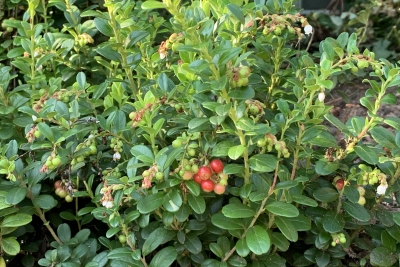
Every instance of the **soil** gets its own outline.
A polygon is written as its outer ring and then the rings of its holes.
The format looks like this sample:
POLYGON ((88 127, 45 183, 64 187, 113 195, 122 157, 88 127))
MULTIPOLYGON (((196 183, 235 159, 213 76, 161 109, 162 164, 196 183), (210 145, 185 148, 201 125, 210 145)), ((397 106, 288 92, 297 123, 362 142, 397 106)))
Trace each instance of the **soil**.
MULTIPOLYGON (((366 91, 372 87, 367 83, 362 83, 362 81, 349 82, 351 83, 342 84, 333 89, 327 97, 324 104, 333 106, 330 112, 345 124, 350 118, 358 116, 364 117, 367 116, 367 109, 360 104, 360 98, 364 97, 366 91)), ((396 104, 397 105, 382 104, 378 112, 379 115, 384 118, 391 117, 400 117, 400 105, 396 104)), ((338 141, 345 137, 335 126, 334 128, 329 122, 328 125, 338 141)), ((397 88, 388 88, 387 93, 393 93, 397 98, 398 103, 400 103, 400 95, 397 91, 397 88)))

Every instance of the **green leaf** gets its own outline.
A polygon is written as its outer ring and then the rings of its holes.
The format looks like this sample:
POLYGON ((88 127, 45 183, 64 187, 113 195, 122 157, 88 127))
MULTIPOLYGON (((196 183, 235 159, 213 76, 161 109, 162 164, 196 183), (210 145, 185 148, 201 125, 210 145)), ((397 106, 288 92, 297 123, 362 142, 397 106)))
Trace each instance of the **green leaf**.
POLYGON ((51 129, 46 123, 41 122, 37 124, 37 126, 38 130, 42 133, 44 137, 48 139, 50 142, 54 142, 54 138, 53 133, 51 129))
POLYGON ((337 191, 331 188, 325 187, 324 188, 320 188, 313 192, 313 195, 316 200, 323 202, 330 202, 335 201, 338 197, 339 195, 337 191))
POLYGON ((146 239, 144 243, 142 248, 142 252, 143 256, 146 256, 152 252, 160 245, 161 245, 165 237, 168 233, 168 232, 169 231, 162 227, 158 227, 160 228, 155 229, 146 239))
POLYGON ((129 34, 129 41, 127 45, 127 48, 129 48, 136 44, 138 42, 145 38, 149 35, 149 32, 141 30, 136 30, 138 31, 134 31, 129 34))
POLYGON ((266 253, 270 249, 271 241, 270 243, 270 238, 267 231, 262 227, 258 225, 256 225, 250 228, 249 228, 247 232, 245 237, 246 243, 248 247, 254 254, 259 255, 266 253))
POLYGON ((246 257, 250 252, 250 250, 248 246, 247 247, 246 239, 244 238, 240 239, 239 239, 236 244, 236 251, 240 257, 246 257))
POLYGON ((43 209, 48 210, 56 206, 58 202, 55 200, 53 196, 49 195, 42 195, 35 197, 32 201, 34 206, 43 209))
POLYGON ((79 72, 76 77, 77 82, 81 90, 85 89, 86 81, 86 76, 84 72, 79 72))
POLYGON ((271 172, 275 170, 277 159, 273 156, 269 154, 256 154, 249 159, 249 164, 251 169, 255 171, 262 172, 271 172))
POLYGON ((175 260, 178 254, 177 255, 177 251, 174 247, 168 246, 170 247, 166 247, 159 251, 152 259, 149 265, 149 267, 157 267, 161 266, 166 267, 171 266, 171 265, 175 260))
POLYGON ((299 210, 293 205, 288 203, 277 201, 271 203, 266 206, 266 210, 267 210, 276 215, 286 217, 297 217, 299 214, 299 210))
POLYGON ((313 207, 317 207, 318 205, 318 204, 314 199, 307 197, 303 195, 293 195, 292 198, 293 201, 300 204, 313 207))
POLYGON ((184 244, 185 248, 191 253, 194 254, 198 254, 201 252, 202 248, 202 244, 200 240, 195 233, 189 233, 191 234, 187 234, 186 237, 184 244))
POLYGON ((236 219, 230 218, 225 217, 222 213, 215 213, 211 218, 211 222, 216 226, 223 229, 230 230, 240 230, 244 229, 244 226, 240 219, 236 219))
POLYGON ((354 147, 354 150, 359 157, 366 162, 373 165, 377 164, 379 161, 378 155, 376 154, 374 150, 364 145, 359 145, 354 147))
POLYGON ((348 129, 344 123, 343 123, 331 113, 329 113, 325 115, 325 118, 331 123, 335 126, 343 133, 348 136, 353 136, 353 135, 348 129))
POLYGON ((94 20, 93 20, 96 27, 102 34, 108 37, 110 37, 114 35, 114 33, 112 27, 109 25, 108 20, 102 18, 96 17, 98 18, 94 18, 94 20))
POLYGON ((245 24, 245 20, 243 12, 240 7, 234 4, 228 4, 227 6, 231 13, 239 20, 241 24, 245 24))
POLYGON ((146 214, 151 212, 158 208, 162 205, 165 194, 163 192, 159 192, 155 194, 149 195, 139 200, 137 207, 137 208, 141 214, 146 214))
POLYGON ((339 162, 334 162, 336 161, 330 162, 324 159, 321 159, 317 161, 315 166, 315 170, 318 174, 323 175, 323 176, 328 175, 334 172, 339 168, 340 164, 339 162))
POLYGON ((396 144, 394 136, 392 132, 391 132, 387 129, 380 126, 376 126, 369 131, 376 142, 385 147, 389 149, 396 147, 396 144))
POLYGON ((252 208, 241 203, 230 203, 232 204, 228 204, 222 208, 222 212, 226 217, 231 218, 244 218, 253 217, 255 214, 256 213, 252 208))
POLYGON ((32 216, 31 215, 22 213, 17 213, 19 214, 16 214, 5 217, 1 224, 1 227, 17 227, 29 224, 32 220, 32 216))
POLYGON ((393 212, 393 219, 395 223, 399 226, 400 226, 400 212, 393 212))
POLYGON ((132 155, 136 157, 143 162, 147 163, 152 164, 154 160, 154 156, 152 150, 146 146, 142 145, 137 145, 133 147, 132 147, 130 151, 132 155))
POLYGON ((336 233, 342 230, 345 224, 345 221, 343 215, 339 213, 339 214, 333 211, 329 211, 325 213, 322 219, 322 223, 324 230, 330 233, 336 233))
POLYGON ((306 215, 299 214, 299 216, 291 218, 289 218, 290 221, 293 225, 297 231, 309 231, 311 228, 311 219, 305 216, 306 215))
POLYGON ((234 142, 230 141, 231 140, 227 140, 219 143, 212 149, 211 153, 211 157, 223 157, 228 156, 228 152, 230 148, 234 146, 234 142))
POLYGON ((384 247, 378 247, 374 249, 373 249, 370 255, 370 260, 371 264, 375 266, 386 267, 392 266, 398 259, 398 255, 389 250, 388 248, 384 247))
POLYGON ((319 267, 324 267, 328 265, 330 261, 330 255, 328 251, 318 250, 316 254, 316 262, 318 266, 319 267))
POLYGON ((185 184, 188 189, 193 195, 198 196, 200 195, 200 185, 193 180, 188 180, 190 181, 186 181, 185 184))
POLYGON ((344 202, 343 205, 344 210, 351 216, 356 219, 362 222, 366 222, 370 220, 370 215, 366 209, 358 203, 344 202))
POLYGON ((7 193, 5 197, 5 202, 8 204, 15 205, 19 203, 24 199, 25 199, 26 195, 28 192, 28 188, 26 187, 16 187, 7 192, 7 193))
POLYGON ((358 191, 356 187, 350 186, 345 186, 344 189, 344 194, 351 202, 356 203, 358 202, 360 196, 358 191))
POLYGON ((396 246, 397 242, 388 232, 389 231, 383 230, 381 233, 381 242, 383 246, 389 249, 393 252, 397 251, 396 250, 396 246))
POLYGON ((287 251, 289 248, 290 244, 289 242, 283 234, 278 232, 272 232, 271 236, 271 240, 272 244, 276 246, 280 251, 287 251))
POLYGON ((142 9, 146 10, 147 9, 155 9, 166 8, 165 4, 161 2, 157 1, 146 1, 142 3, 141 8, 142 9))
POLYGON ((239 158, 247 148, 243 145, 238 145, 230 148, 228 152, 228 156, 232 159, 235 160, 239 158))
POLYGON ((170 212, 174 212, 178 211, 182 204, 182 198, 178 190, 174 189, 172 190, 166 194, 163 200, 163 205, 166 210, 170 212))
POLYGON ((298 233, 295 227, 289 218, 282 217, 276 216, 275 218, 275 222, 277 226, 281 232, 289 241, 296 242, 298 239, 298 233))
POLYGON ((189 205, 193 210, 195 213, 200 214, 204 213, 206 206, 204 198, 201 196, 197 196, 190 194, 186 196, 187 197, 189 205))
POLYGON ((283 99, 279 99, 275 102, 277 106, 279 111, 283 113, 282 114, 286 117, 288 117, 290 114, 290 109, 288 103, 283 99))
POLYGON ((17 240, 16 241, 16 237, 8 237, 4 238, 4 236, 1 241, 1 246, 3 251, 9 255, 17 255, 20 251, 20 246, 17 240))
POLYGON ((57 229, 57 234, 61 241, 65 243, 71 239, 71 230, 68 224, 64 223, 62 224, 60 224, 57 229))

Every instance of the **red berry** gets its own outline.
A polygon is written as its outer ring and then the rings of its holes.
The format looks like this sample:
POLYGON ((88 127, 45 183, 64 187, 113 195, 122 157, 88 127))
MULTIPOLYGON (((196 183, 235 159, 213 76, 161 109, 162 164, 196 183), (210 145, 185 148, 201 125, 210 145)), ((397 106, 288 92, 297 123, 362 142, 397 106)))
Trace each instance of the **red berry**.
POLYGON ((207 166, 202 166, 201 168, 200 166, 198 173, 197 173, 200 177, 202 180, 206 180, 210 179, 210 178, 212 174, 212 169, 207 166))
POLYGON ((339 191, 343 189, 344 185, 344 180, 342 179, 338 179, 340 180, 337 180, 335 185, 336 187, 339 191))
POLYGON ((215 159, 211 161, 210 166, 212 170, 216 173, 221 173, 223 171, 224 167, 224 166, 223 162, 219 159, 215 159))
POLYGON ((214 188, 214 192, 219 195, 223 194, 225 191, 225 187, 226 189, 225 185, 223 185, 219 183, 217 184, 216 184, 214 188))
POLYGON ((55 189, 63 187, 62 186, 62 181, 61 180, 57 180, 54 184, 55 189))
POLYGON ((193 176, 193 180, 200 185, 201 185, 202 181, 203 181, 198 174, 196 174, 193 176))
POLYGON ((210 192, 214 190, 215 185, 213 181, 209 180, 203 180, 201 184, 201 187, 204 192, 210 192))

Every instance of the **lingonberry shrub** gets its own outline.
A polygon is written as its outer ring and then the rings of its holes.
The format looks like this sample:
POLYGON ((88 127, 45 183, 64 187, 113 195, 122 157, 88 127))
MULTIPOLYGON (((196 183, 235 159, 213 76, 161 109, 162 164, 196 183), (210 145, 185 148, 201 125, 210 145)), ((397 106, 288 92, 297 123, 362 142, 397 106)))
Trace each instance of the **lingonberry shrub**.
POLYGON ((292 1, 271 0, 250 2, 214 0, 192 1, 182 4, 177 0, 149 1, 122 1, 106 0, 101 7, 80 2, 55 0, 50 2, 28 1, 23 13, 2 21, 4 27, 0 74, 1 103, 0 110, 0 267, 7 262, 12 266, 136 266, 390 266, 398 261, 400 213, 392 208, 400 198, 400 138, 400 120, 396 117, 381 117, 378 111, 382 104, 396 104, 396 96, 386 90, 400 85, 399 66, 388 61, 376 59, 372 51, 358 51, 356 34, 341 33, 336 39, 328 38, 319 43, 319 50, 310 55, 305 49, 314 29, 293 7, 292 1), (330 113, 328 97, 335 86, 361 76, 370 87, 360 102, 368 111, 367 117, 353 117, 344 123, 330 113), (337 140, 328 127, 328 123, 337 127, 343 135, 343 140, 337 140))

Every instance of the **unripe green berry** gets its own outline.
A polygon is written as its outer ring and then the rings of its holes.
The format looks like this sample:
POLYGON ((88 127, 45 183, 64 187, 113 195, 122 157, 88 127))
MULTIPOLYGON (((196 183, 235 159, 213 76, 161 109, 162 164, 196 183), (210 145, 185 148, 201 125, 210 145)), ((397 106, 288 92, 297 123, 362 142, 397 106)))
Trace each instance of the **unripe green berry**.
POLYGON ((164 178, 164 174, 161 172, 157 172, 155 176, 156 179, 158 180, 162 180, 164 178))
POLYGON ((177 139, 173 141, 172 144, 173 148, 179 148, 182 144, 183 143, 179 140, 177 139))

